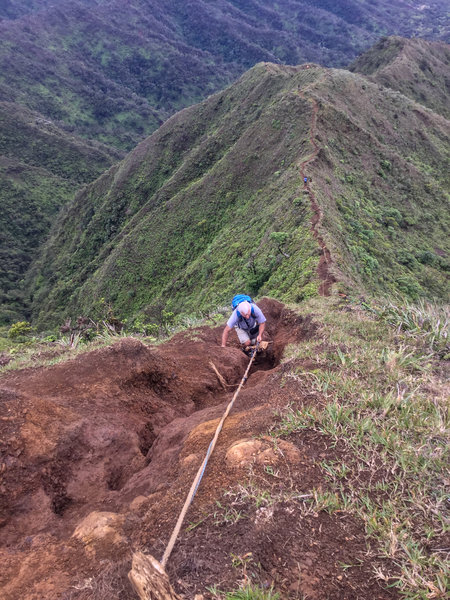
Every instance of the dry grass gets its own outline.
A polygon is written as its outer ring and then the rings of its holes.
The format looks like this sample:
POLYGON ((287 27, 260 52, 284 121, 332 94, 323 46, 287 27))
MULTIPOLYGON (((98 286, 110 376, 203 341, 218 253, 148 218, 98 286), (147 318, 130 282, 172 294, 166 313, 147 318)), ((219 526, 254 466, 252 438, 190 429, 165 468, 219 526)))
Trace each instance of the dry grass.
POLYGON ((87 578, 74 585, 71 590, 65 593, 62 600, 136 600, 136 596, 128 580, 127 574, 130 569, 130 563, 126 561, 115 563, 108 561, 102 565, 103 569, 97 576, 87 578))

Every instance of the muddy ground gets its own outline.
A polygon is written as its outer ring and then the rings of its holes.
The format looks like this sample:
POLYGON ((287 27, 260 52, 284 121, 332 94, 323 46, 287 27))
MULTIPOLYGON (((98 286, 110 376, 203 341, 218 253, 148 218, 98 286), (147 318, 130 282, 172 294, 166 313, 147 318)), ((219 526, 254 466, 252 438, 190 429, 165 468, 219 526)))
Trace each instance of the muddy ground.
MULTIPOLYGON (((129 337, 110 347, 85 354, 57 366, 6 373, 0 381, 0 587, 2 600, 44 600, 130 599, 135 597, 126 577, 135 548, 161 558, 188 491, 221 416, 249 361, 237 346, 220 347, 221 329, 199 328, 176 335, 169 343, 151 348, 129 337), (222 375, 226 385, 218 379, 211 362, 222 375)), ((249 378, 228 418, 167 567, 174 588, 186 599, 201 593, 205 599, 214 597, 208 586, 228 591, 247 578, 281 592, 282 599, 351 600, 396 598, 395 592, 380 588, 366 553, 364 525, 345 513, 309 512, 299 496, 327 485, 319 463, 325 459, 337 460, 343 450, 309 430, 290 435, 277 447, 267 434, 280 418, 279 411, 288 405, 317 402, 305 382, 284 379, 280 359, 285 345, 315 336, 312 317, 295 315, 276 301, 262 300, 260 304, 268 319, 267 338, 273 342, 266 353, 258 356, 249 378), (249 493, 249 480, 270 489, 274 501, 262 501, 249 493), (358 565, 344 570, 341 565, 358 565)))

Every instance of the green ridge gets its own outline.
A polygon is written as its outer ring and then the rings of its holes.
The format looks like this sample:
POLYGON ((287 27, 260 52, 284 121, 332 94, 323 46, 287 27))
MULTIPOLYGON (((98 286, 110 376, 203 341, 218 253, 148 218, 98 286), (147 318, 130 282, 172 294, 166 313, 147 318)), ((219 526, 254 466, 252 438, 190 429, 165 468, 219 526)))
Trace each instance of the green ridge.
POLYGON ((448 160, 449 123, 397 92, 371 83, 361 75, 315 67, 284 67, 262 62, 248 72, 234 85, 196 106, 177 114, 99 180, 86 188, 61 215, 57 226, 28 279, 35 317, 41 326, 57 322, 67 315, 94 314, 102 298, 111 303, 122 317, 144 310, 150 315, 162 305, 178 313, 198 312, 224 302, 238 289, 276 296, 285 301, 297 301, 317 293, 320 250, 312 232, 310 198, 303 190, 299 166, 314 152, 309 139, 315 102, 318 108, 315 136, 320 152, 308 168, 312 189, 324 215, 319 232, 334 257, 333 273, 344 288, 362 293, 446 296, 448 264, 448 181, 445 166, 448 160), (284 232, 282 249, 271 233, 284 232))

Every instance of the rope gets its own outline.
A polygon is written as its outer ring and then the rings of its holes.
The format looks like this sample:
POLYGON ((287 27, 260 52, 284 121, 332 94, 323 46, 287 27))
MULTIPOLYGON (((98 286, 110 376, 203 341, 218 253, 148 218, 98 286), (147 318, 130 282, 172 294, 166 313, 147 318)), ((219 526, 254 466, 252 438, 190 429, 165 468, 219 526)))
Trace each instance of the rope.
POLYGON ((247 376, 255 356, 257 347, 252 352, 250 360, 246 370, 238 387, 226 409, 218 425, 214 436, 209 446, 205 457, 199 469, 193 482, 172 534, 161 561, 161 564, 164 569, 171 554, 177 538, 188 509, 196 493, 206 468, 209 459, 214 449, 221 430, 226 419, 242 387, 247 380, 247 376))

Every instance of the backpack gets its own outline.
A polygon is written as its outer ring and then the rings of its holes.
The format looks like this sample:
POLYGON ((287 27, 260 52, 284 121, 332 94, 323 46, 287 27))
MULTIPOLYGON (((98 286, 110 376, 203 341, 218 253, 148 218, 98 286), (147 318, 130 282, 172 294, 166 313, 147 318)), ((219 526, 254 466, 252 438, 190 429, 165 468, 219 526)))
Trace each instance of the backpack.
MULTIPOLYGON (((246 301, 250 303, 251 305, 251 316, 255 318, 256 316, 254 311, 253 302, 252 298, 250 296, 243 294, 238 294, 233 297, 232 302, 232 308, 235 309, 242 302, 246 301)), ((238 318, 241 318, 241 315, 238 310, 237 313, 238 318)))
POLYGON ((254 303, 251 297, 247 295, 243 294, 238 294, 233 297, 231 305, 234 310, 237 307, 239 303, 246 301, 250 303, 254 303))

